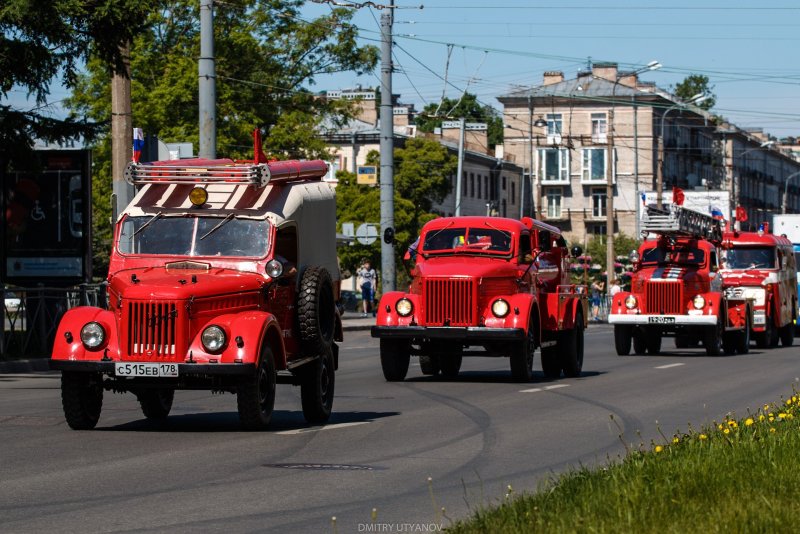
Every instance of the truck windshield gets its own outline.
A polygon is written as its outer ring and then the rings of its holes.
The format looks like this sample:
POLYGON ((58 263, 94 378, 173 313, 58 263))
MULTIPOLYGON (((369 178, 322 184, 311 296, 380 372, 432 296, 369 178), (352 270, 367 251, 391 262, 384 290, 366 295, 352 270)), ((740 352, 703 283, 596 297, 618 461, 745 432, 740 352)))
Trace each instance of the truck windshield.
POLYGON ((231 216, 227 218, 186 216, 176 217, 131 216, 124 219, 120 233, 118 244, 118 251, 123 254, 186 256, 223 256, 260 258, 266 255, 268 246, 269 222, 265 220, 242 219, 231 216))
POLYGON ((699 265, 703 263, 705 256, 703 249, 693 248, 668 249, 657 247, 644 250, 641 261, 642 264, 664 263, 692 265, 699 265))
POLYGON ((776 268, 776 257, 774 248, 770 247, 754 247, 740 248, 736 247, 723 252, 723 267, 730 269, 772 269, 776 268))
POLYGON ((511 234, 502 230, 486 228, 446 228, 438 230, 432 230, 426 234, 422 249, 423 253, 447 254, 470 253, 508 255, 511 251, 511 234))

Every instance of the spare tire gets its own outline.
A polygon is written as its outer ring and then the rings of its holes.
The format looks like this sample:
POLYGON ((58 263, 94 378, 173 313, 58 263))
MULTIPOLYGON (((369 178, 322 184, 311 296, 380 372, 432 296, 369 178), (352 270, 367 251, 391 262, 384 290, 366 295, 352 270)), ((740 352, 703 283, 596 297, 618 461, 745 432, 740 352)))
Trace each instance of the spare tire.
POLYGON ((308 355, 315 355, 326 354, 330 349, 333 340, 335 328, 335 305, 332 280, 330 275, 324 267, 308 267, 302 274, 297 301, 298 319, 301 349, 308 355))

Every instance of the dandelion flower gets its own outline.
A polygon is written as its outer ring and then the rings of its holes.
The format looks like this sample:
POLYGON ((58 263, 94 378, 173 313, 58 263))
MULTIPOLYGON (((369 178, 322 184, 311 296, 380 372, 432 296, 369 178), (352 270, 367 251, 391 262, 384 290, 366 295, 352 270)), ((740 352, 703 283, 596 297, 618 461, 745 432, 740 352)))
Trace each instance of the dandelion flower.
POLYGON ((705 434, 702 433, 698 436, 700 440, 705 440, 709 437, 705 434))
POLYGON ((764 412, 769 410, 769 405, 765 404, 763 407, 764 412))
POLYGON ((750 426, 754 424, 754 420, 751 418, 747 418, 745 421, 745 426, 750 426))
POLYGON ((787 416, 787 414, 782 412, 778 414, 778 416, 781 420, 786 418, 787 416))
POLYGON ((769 417, 769 422, 774 422, 775 418, 772 416, 769 417))
POLYGON ((726 428, 723 431, 723 433, 727 435, 728 434, 730 433, 730 429, 726 428))
POLYGON ((718 426, 718 430, 722 430, 723 428, 723 424, 719 424, 718 426))
POLYGON ((789 406, 792 404, 792 399, 787 399, 785 403, 788 407, 789 406))
POLYGON ((770 428, 770 433, 775 433, 776 431, 776 429, 774 428, 770 428))
POLYGON ((676 444, 679 443, 680 440, 677 436, 673 438, 672 443, 676 444))
POLYGON ((762 422, 767 418, 762 414, 760 415, 759 416, 759 421, 762 422))
POLYGON ((659 445, 657 445, 654 450, 655 450, 656 453, 659 453, 663 451, 663 446, 659 445))

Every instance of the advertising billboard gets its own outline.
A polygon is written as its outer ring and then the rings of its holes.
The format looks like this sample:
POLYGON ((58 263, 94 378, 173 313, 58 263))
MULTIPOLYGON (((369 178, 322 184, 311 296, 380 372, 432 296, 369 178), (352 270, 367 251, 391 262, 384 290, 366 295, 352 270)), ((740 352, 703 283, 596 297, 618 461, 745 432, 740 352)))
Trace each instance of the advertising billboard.
POLYGON ((36 150, 40 166, 34 170, 12 170, 6 173, 2 182, 2 246, 0 269, 3 282, 21 285, 44 284, 58 287, 91 281, 91 154, 89 150, 36 150))

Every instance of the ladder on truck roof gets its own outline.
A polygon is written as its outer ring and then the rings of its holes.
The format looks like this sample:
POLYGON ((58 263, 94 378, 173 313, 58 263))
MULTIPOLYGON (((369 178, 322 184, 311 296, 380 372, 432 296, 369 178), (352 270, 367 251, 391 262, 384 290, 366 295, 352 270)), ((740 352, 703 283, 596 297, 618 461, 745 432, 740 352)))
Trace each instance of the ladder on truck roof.
POLYGON ((641 225, 642 232, 664 235, 677 235, 701 238, 714 242, 720 242, 722 238, 722 230, 720 221, 706 214, 672 204, 664 209, 659 209, 655 206, 649 204, 645 209, 641 225))

